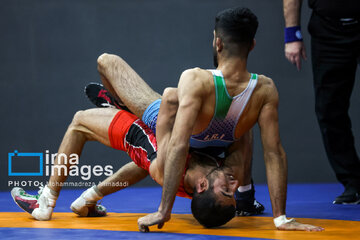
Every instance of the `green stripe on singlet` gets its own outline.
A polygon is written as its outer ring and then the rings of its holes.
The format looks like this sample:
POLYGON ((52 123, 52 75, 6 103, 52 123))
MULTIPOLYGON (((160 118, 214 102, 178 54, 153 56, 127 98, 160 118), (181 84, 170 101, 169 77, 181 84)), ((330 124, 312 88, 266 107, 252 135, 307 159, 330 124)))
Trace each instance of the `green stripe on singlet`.
POLYGON ((216 92, 216 105, 214 117, 216 119, 225 119, 226 116, 231 105, 233 99, 229 95, 226 89, 226 87, 225 82, 223 77, 214 75, 214 80, 216 92))

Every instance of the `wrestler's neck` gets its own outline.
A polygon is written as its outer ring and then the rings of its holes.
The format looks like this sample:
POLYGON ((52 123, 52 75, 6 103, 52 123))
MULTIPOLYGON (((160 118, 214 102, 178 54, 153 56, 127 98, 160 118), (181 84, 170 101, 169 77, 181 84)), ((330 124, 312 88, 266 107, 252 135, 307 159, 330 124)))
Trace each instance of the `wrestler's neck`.
POLYGON ((199 180, 200 179, 206 177, 207 175, 213 168, 212 166, 208 166, 194 165, 193 167, 188 169, 184 177, 184 187, 186 192, 189 193, 193 193, 193 190, 199 180))
POLYGON ((248 59, 235 56, 228 56, 224 57, 220 56, 218 58, 218 65, 217 69, 221 71, 225 79, 238 79, 244 81, 248 81, 250 77, 250 74, 247 69, 247 60, 248 59))

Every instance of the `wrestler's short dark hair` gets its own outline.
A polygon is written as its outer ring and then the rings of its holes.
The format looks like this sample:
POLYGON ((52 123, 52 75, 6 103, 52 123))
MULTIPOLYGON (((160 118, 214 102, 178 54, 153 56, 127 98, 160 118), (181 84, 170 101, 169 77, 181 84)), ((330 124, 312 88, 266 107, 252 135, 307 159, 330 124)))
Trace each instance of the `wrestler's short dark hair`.
POLYGON ((224 43, 228 43, 228 45, 233 45, 237 46, 237 50, 232 48, 231 51, 235 50, 235 55, 236 54, 242 53, 247 55, 249 51, 256 33, 258 26, 258 20, 256 16, 250 9, 241 7, 237 7, 224 10, 218 13, 215 19, 215 31, 218 37, 220 37, 224 43))
POLYGON ((217 200, 215 195, 213 191, 213 187, 209 187, 205 192, 199 193, 194 188, 194 192, 191 204, 192 213, 196 220, 202 225, 207 228, 211 228, 220 226, 226 223, 232 219, 235 215, 236 210, 234 206, 230 205, 222 206, 217 200))

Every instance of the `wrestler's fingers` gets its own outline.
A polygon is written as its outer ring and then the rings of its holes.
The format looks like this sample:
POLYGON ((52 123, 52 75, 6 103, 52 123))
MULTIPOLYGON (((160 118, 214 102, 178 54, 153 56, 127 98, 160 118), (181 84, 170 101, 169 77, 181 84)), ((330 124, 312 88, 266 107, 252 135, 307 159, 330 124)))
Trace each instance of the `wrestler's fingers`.
POLYGON ((143 223, 138 223, 138 227, 140 232, 149 232, 149 227, 142 224, 143 223))
POLYGON ((139 218, 138 221, 138 228, 140 232, 149 232, 149 230, 148 225, 147 227, 144 223, 144 220, 146 220, 145 217, 141 217, 143 218, 139 218))
POLYGON ((324 228, 316 226, 305 224, 303 230, 308 231, 323 231, 324 229, 324 228))
POLYGON ((158 224, 158 229, 160 229, 164 226, 164 222, 158 224))
POLYGON ((140 232, 149 232, 149 227, 146 226, 142 226, 141 229, 139 227, 140 232))

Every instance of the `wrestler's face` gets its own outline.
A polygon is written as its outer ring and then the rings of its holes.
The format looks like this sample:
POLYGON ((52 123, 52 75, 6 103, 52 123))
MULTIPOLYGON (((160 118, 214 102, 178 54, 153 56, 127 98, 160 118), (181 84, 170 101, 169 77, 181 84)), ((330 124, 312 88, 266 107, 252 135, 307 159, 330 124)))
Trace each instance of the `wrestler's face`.
POLYGON ((227 173, 223 170, 219 170, 212 176, 213 190, 213 191, 217 198, 217 201, 221 203, 221 205, 236 205, 235 198, 234 200, 234 195, 235 191, 238 186, 238 181, 234 179, 234 178, 231 174, 227 173))

